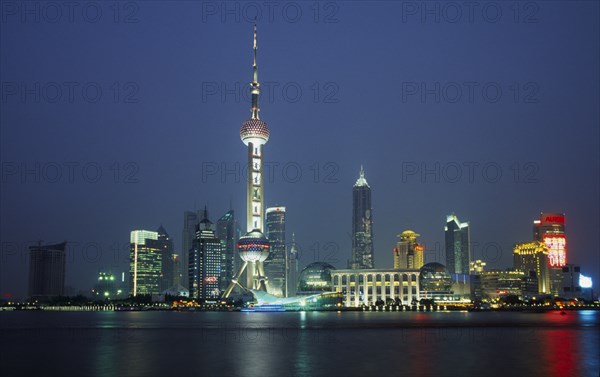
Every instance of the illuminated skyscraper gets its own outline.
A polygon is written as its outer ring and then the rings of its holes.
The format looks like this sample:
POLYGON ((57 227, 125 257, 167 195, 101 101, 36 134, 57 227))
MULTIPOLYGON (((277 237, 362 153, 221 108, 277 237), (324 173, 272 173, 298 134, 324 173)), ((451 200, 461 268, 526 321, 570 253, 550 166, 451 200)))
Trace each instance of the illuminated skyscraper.
POLYGON ((534 240, 542 242, 548 247, 548 254, 549 266, 552 268, 564 267, 567 263, 567 248, 565 228, 566 219, 564 214, 556 213, 540 213, 540 220, 535 220, 533 228, 534 240))
POLYGON ((288 257, 288 261, 287 286, 287 296, 292 297, 296 296, 297 292, 299 273, 298 265, 299 265, 298 255, 298 251, 297 246, 295 242, 295 235, 293 232, 292 237, 292 243, 291 243, 288 257))
POLYGON ((551 293, 549 268, 548 259, 548 249, 544 243, 537 241, 532 242, 516 244, 513 249, 514 263, 514 268, 523 272, 529 277, 532 271, 537 278, 538 287, 537 293, 544 293, 548 294, 551 293))
POLYGON ((253 72, 253 80, 251 84, 252 101, 251 118, 242 123, 240 134, 241 140, 247 147, 248 164, 247 185, 247 219, 246 234, 240 238, 237 245, 239 253, 243 263, 222 297, 228 297, 235 285, 239 284, 239 279, 248 266, 246 288, 267 291, 267 279, 264 271, 263 262, 268 258, 270 245, 267 239, 263 234, 264 197, 263 192, 263 146, 267 143, 270 133, 266 123, 259 119, 259 106, 258 102, 260 91, 260 85, 258 81, 257 54, 257 32, 255 24, 254 29, 254 40, 253 49, 254 53, 253 72))
POLYGON ((361 166, 359 177, 353 188, 353 203, 352 226, 352 259, 350 263, 350 268, 355 269, 367 269, 374 268, 373 241, 373 224, 371 200, 371 189, 366 180, 363 167, 361 166))
POLYGON ((65 254, 66 242, 54 245, 42 245, 30 246, 29 261, 29 281, 28 294, 30 298, 41 300, 45 300, 64 294, 65 276, 65 262, 66 258, 65 254))
POLYGON ((142 295, 159 294, 162 271, 162 251, 158 242, 158 232, 145 230, 133 230, 130 235, 130 288, 132 296, 142 295))
POLYGON ((455 278, 454 274, 469 274, 470 254, 470 225, 468 222, 464 223, 460 223, 457 217, 453 214, 447 216, 447 223, 445 229, 445 239, 446 265, 447 271, 455 278))
POLYGON ((420 235, 410 230, 407 230, 398 235, 400 239, 394 251, 394 269, 420 269, 424 264, 424 247, 418 243, 417 239, 420 235))
POLYGON ((221 257, 223 253, 224 245, 216 236, 212 228, 212 224, 208 218, 208 213, 205 207, 203 218, 199 223, 189 256, 189 297, 204 300, 220 297, 219 283, 221 272, 221 257))
POLYGON ((216 231, 216 235, 224 245, 223 251, 221 257, 221 273, 219 281, 219 290, 224 291, 227 287, 233 278, 235 271, 234 265, 235 255, 235 248, 237 237, 236 224, 233 210, 230 210, 221 217, 217 222, 216 231))
POLYGON ((285 230, 286 208, 282 206, 266 208, 266 221, 265 225, 267 237, 271 246, 269 256, 264 263, 265 273, 269 281, 268 289, 269 293, 279 297, 287 297, 286 292, 287 285, 286 281, 287 263, 287 256, 285 230))
POLYGON ((566 219, 565 214, 557 213, 541 213, 539 220, 534 220, 533 225, 533 234, 534 240, 544 243, 548 249, 548 260, 550 280, 550 290, 553 295, 557 296, 560 294, 562 285, 562 269, 567 263, 567 242, 565 230, 566 219))

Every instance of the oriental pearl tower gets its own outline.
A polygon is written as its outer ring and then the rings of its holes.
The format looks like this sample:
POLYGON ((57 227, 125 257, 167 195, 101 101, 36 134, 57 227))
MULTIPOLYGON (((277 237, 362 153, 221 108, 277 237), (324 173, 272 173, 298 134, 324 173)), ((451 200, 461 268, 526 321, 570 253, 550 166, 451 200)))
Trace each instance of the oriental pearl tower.
POLYGON ((263 146, 267 143, 270 133, 266 123, 259 119, 259 109, 258 100, 260 92, 260 85, 258 81, 257 56, 257 31, 255 23, 254 28, 254 39, 253 50, 254 54, 253 71, 253 80, 251 84, 252 103, 250 119, 242 123, 240 134, 241 140, 247 147, 248 164, 247 185, 247 233, 238 240, 237 248, 243 263, 239 270, 233 277, 231 282, 223 294, 223 298, 228 298, 235 285, 239 285, 242 289, 267 290, 267 279, 265 275, 263 263, 268 258, 270 245, 268 240, 263 234, 263 214, 264 210, 263 181, 263 146), (246 288, 238 281, 247 267, 247 274, 246 288))

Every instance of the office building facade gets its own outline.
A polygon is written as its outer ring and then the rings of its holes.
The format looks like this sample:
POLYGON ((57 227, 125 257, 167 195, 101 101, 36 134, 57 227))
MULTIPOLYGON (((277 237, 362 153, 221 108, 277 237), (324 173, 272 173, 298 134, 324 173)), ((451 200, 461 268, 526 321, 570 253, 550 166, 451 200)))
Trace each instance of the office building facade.
POLYGON ((264 263, 265 273, 267 277, 268 285, 267 292, 278 297, 287 297, 287 255, 286 238, 285 234, 286 230, 286 207, 279 206, 277 207, 271 207, 266 209, 265 227, 265 234, 271 246, 269 256, 264 263))
POLYGON ((373 219, 371 197, 371 189, 365 177, 365 173, 363 167, 361 166, 359 177, 353 188, 352 231, 352 257, 349 267, 353 269, 367 269, 374 268, 373 230, 373 219))
POLYGON ((28 296, 32 299, 43 301, 51 299, 64 294, 65 284, 66 241, 62 243, 53 245, 41 245, 41 243, 37 245, 29 247, 29 267, 28 296))
POLYGON ((192 243, 189 256, 188 274, 189 280, 189 297, 198 300, 203 300, 216 299, 220 297, 221 293, 219 285, 221 274, 221 259, 224 249, 224 244, 216 237, 215 233, 212 229, 212 224, 208 218, 208 213, 205 208, 203 217, 196 229, 196 235, 192 243))
POLYGON ((447 216, 447 222, 445 228, 445 238, 446 266, 447 270, 451 275, 460 274, 469 274, 470 256, 470 224, 467 222, 461 223, 456 216, 453 214, 447 216))
POLYGON ((548 258, 548 249, 546 245, 538 240, 533 242, 523 243, 516 244, 513 249, 514 268, 523 272, 529 278, 536 276, 538 285, 537 292, 539 294, 551 294, 549 265, 548 258))
POLYGON ((416 241, 420 235, 411 230, 407 230, 398 235, 399 240, 395 249, 394 250, 394 269, 420 269, 424 264, 424 247, 416 241))
POLYGON ((162 276, 162 254, 161 245, 158 241, 158 232, 145 230, 135 230, 130 232, 130 294, 133 296, 159 294, 162 276))

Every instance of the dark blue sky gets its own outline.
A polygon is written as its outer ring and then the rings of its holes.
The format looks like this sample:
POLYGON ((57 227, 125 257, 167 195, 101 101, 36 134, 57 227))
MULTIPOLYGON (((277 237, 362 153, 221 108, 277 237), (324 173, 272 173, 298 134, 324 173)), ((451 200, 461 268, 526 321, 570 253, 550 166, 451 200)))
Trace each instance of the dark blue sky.
POLYGON ((272 131, 264 157, 275 169, 265 189, 267 205, 282 204, 288 207, 288 238, 293 230, 301 249, 302 265, 321 259, 343 268, 350 255, 351 191, 362 163, 373 194, 375 266, 390 267, 397 234, 408 228, 420 233, 427 250, 427 260, 445 262, 442 251, 445 216, 454 211, 461 221, 470 221, 474 259, 485 259, 491 267, 512 267, 512 245, 532 238, 532 222, 542 211, 567 213, 568 262, 581 264, 583 273, 592 276, 597 290, 599 278, 599 5, 593 1, 511 2, 477 3, 472 13, 463 3, 425 2, 323 2, 282 2, 270 13, 264 3, 227 2, 227 11, 222 2, 168 1, 108 2, 79 2, 72 11, 60 4, 53 8, 42 2, 3 2, 0 40, 2 193, 0 235, 2 246, 0 292, 22 296, 27 290, 27 246, 38 239, 47 242, 72 241, 67 266, 67 285, 86 290, 92 287, 99 269, 127 270, 129 230, 157 228, 162 223, 180 248, 183 211, 208 205, 213 222, 233 204, 239 219, 245 217, 245 187, 240 170, 247 154, 238 134, 241 122, 250 116, 249 101, 243 96, 251 79, 252 19, 259 5, 259 77, 262 84, 261 115, 272 131), (224 166, 232 172, 221 176, 224 166))

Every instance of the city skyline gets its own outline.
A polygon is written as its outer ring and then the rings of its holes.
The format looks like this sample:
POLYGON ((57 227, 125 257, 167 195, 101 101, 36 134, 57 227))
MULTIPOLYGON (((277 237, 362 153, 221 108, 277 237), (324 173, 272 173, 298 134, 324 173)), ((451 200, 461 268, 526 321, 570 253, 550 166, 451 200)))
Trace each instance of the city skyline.
MULTIPOLYGON (((306 73, 284 66, 310 62, 307 52, 324 47, 318 44, 309 49, 293 43, 306 36, 325 35, 328 48, 346 32, 350 21, 335 25, 301 25, 290 31, 290 24, 264 24, 265 82, 298 83, 304 90, 304 100, 294 104, 277 95, 269 105, 269 118, 281 131, 269 152, 276 169, 273 182, 265 181, 268 192, 266 206, 282 203, 291 210, 288 229, 296 232, 301 252, 301 267, 331 254, 335 260, 324 261, 343 268, 349 256, 348 186, 355 180, 357 167, 364 163, 374 190, 375 267, 389 267, 396 234, 403 229, 418 229, 428 256, 444 264, 442 223, 445 214, 454 212, 476 224, 472 236, 474 259, 485 260, 491 268, 511 265, 513 244, 530 240, 530 221, 539 212, 560 212, 569 215, 569 260, 581 265, 598 282, 597 253, 589 252, 598 249, 598 200, 593 195, 598 189, 597 166, 596 150, 597 129, 591 128, 598 115, 584 105, 598 96, 577 80, 573 83, 584 94, 580 103, 569 102, 574 124, 583 136, 570 135, 562 140, 565 151, 560 157, 547 154, 542 146, 553 142, 562 125, 542 113, 556 114, 549 107, 564 96, 547 88, 553 82, 542 72, 534 78, 544 90, 539 104, 484 104, 489 111, 500 118, 492 119, 470 104, 403 103, 388 89, 374 90, 373 86, 386 81, 363 56, 345 60, 338 72, 321 75, 314 68, 306 73), (346 75, 358 66, 366 67, 359 86, 375 94, 358 102, 385 125, 395 124, 396 107, 403 109, 398 134, 416 141, 396 157, 386 133, 396 135, 392 128, 378 129, 365 135, 359 124, 369 122, 358 113, 344 110, 357 106, 355 87, 346 75), (484 126, 468 121, 451 157, 433 151, 427 158, 416 157, 415 150, 443 150, 448 126, 462 121, 461 110, 479 117, 484 126), (323 91, 325 83, 334 82, 339 86, 338 104, 306 101, 316 80, 323 91), (504 173, 498 183, 480 173, 486 162, 498 165, 504 173), (295 183, 291 164, 285 177, 281 168, 289 162, 300 165, 304 175, 295 183), (312 218, 318 212, 330 227, 322 231, 312 218), (358 134, 346 141, 337 138, 342 124, 348 125, 344 135, 358 134), (457 166, 462 168, 463 178, 455 184, 450 179, 457 166), (527 115, 524 121, 500 113, 511 110, 527 115), (468 181, 469 165, 476 171, 473 184, 468 181), (301 145, 310 145, 310 158, 302 154, 301 145), (490 133, 497 136, 494 145, 482 137, 490 133), (504 155, 514 145, 519 152, 509 158, 504 155), (507 225, 501 235, 496 232, 497 222, 507 225), (337 246, 334 254, 324 248, 328 242, 337 246), (543 124, 548 132, 540 135, 536 130, 543 124), (308 195, 308 207, 297 197, 308 195), (519 131, 511 122, 530 127, 519 131), (295 46, 286 53, 279 53, 287 45, 295 46), (525 142, 535 134, 540 142, 525 142), (576 147, 582 143, 591 147, 583 151, 576 147), (523 181, 532 174, 537 182, 523 181), (434 107, 430 115, 422 111, 434 107), (427 169, 435 172, 422 176, 427 169), (323 128, 328 123, 332 133, 323 128)), ((184 152, 182 157, 163 163, 152 155, 123 153, 121 143, 90 133, 120 153, 108 156, 91 145, 92 141, 67 125, 61 130, 81 137, 81 146, 67 146, 64 152, 53 156, 39 144, 42 139, 34 139, 32 155, 24 156, 13 149, 23 134, 3 128, 2 161, 11 163, 38 162, 43 165, 73 161, 98 163, 105 173, 98 183, 83 181, 80 173, 75 183, 35 181, 35 173, 26 175, 24 184, 20 175, 8 175, 11 165, 4 165, 2 236, 5 254, 0 290, 23 296, 26 283, 18 281, 27 268, 23 256, 28 246, 41 239, 48 243, 70 240, 73 258, 67 258, 67 284, 83 288, 99 268, 124 268, 128 232, 132 229, 155 229, 161 222, 172 232, 183 228, 180 216, 184 209, 207 203, 221 213, 233 196, 233 209, 243 215, 242 171, 221 178, 222 163, 245 165, 235 139, 235 126, 243 117, 245 100, 215 99, 202 84, 222 83, 244 82, 248 57, 243 54, 249 23, 223 25, 201 24, 225 37, 219 44, 205 38, 202 51, 219 51, 216 58, 203 63, 201 72, 190 68, 184 58, 173 64, 196 76, 195 95, 186 91, 183 108, 196 109, 181 113, 182 126, 174 128, 181 136, 211 132, 218 148, 209 145, 198 157, 184 152), (152 208, 143 205, 172 191, 180 199, 160 201, 152 208), (105 190, 104 205, 97 206, 84 200, 105 190), (138 167, 137 182, 125 184, 123 176, 138 167), (185 185, 154 184, 159 175, 169 182, 191 182, 185 185), (67 205, 69 215, 61 215, 54 205, 67 205), (133 210, 123 217, 124 202, 133 210), (24 226, 23 218, 34 219, 32 226, 24 226), (20 189, 33 195, 25 202, 20 189), (110 225, 95 218, 114 218, 110 225), (202 75, 215 72, 216 81, 202 75), (86 204, 77 208, 67 203, 86 204), (121 172, 115 184, 114 172, 121 172), (220 68, 216 62, 228 61, 220 68)), ((433 54, 403 42, 402 49, 389 52, 390 57, 403 54, 402 81, 435 83, 416 65, 433 54)), ((442 46, 431 39, 451 25, 435 27, 420 38, 417 32, 425 26, 404 24, 405 31, 416 40, 442 46)), ((38 107, 38 103, 17 103, 5 109, 3 125, 15 118, 21 111, 38 107)), ((171 150, 190 150, 184 139, 165 139, 171 150)), ((431 63, 445 80, 471 79, 465 73, 445 75, 443 68, 431 63)), ((137 132, 143 130, 153 137, 164 126, 150 122, 148 128, 133 127, 137 132)), ((533 79, 525 75, 517 77, 503 71, 504 83, 533 79)), ((70 105, 39 104, 51 114, 70 105)), ((548 30, 541 24, 528 35, 535 39, 548 30)), ((536 60, 532 56, 523 69, 533 76, 536 60)), ((345 13, 346 22, 357 17, 355 5, 345 13)), ((564 68, 566 61, 559 55, 553 62, 555 69, 564 68)), ((589 71, 596 58, 582 67, 588 78, 598 74, 589 71)), ((388 54, 371 50, 364 42, 365 52, 384 58, 388 54)), ((482 71, 480 77, 494 80, 493 69, 482 71)), ((343 43, 336 50, 342 57, 351 52, 343 43)), ((449 38, 464 36, 462 28, 455 28, 449 38)), ((477 63, 490 63, 483 55, 473 54, 477 63)), ((182 240, 175 236, 175 251, 181 251, 182 240)), ((180 108, 165 103, 167 115, 180 108)), ((152 83, 144 70, 139 83, 152 83)), ((578 46, 598 40, 587 35, 578 46)), ((556 18, 552 4, 547 6, 548 17, 556 18)), ((102 128, 117 140, 115 131, 110 126, 102 128)), ((375 30, 358 40, 380 36, 375 30)), ((332 73, 331 67, 317 56, 318 62, 332 73)), ((142 100, 140 108, 156 116, 148 107, 142 100)), ((17 52, 22 50, 8 41, 8 47, 17 52)), ((501 42, 498 51, 512 51, 501 42)), ((8 74, 20 71, 8 64, 8 74)), ((70 78, 61 71, 58 79, 70 78)), ((142 87, 146 101, 150 92, 142 87)), ((526 55, 521 46, 511 46, 526 55)), ((539 48, 550 53, 544 43, 539 48)))

